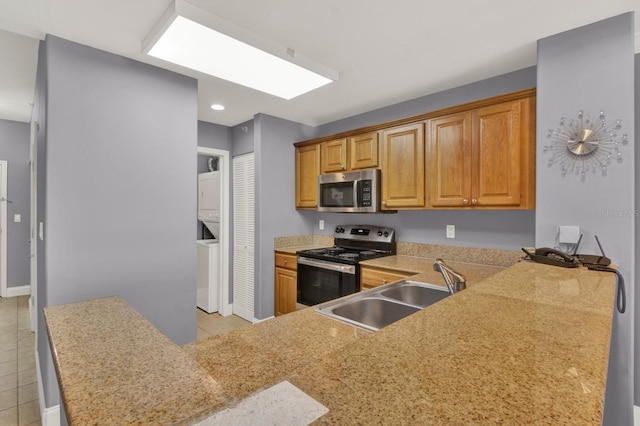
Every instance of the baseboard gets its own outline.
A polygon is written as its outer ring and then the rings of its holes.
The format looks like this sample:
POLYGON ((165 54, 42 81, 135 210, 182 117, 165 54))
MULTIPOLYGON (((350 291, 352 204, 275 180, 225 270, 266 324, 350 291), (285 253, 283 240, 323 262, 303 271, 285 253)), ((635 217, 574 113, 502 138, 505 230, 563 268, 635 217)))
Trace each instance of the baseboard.
POLYGON ((60 405, 56 405, 52 407, 45 407, 45 401, 43 385, 40 366, 39 361, 38 351, 36 349, 35 354, 36 370, 37 378, 38 392, 42 426, 60 426, 60 405))
POLYGON ((266 321, 270 319, 275 318, 275 316, 271 316, 263 319, 259 319, 253 318, 253 319, 252 323, 254 324, 266 321))
POLYGON ((29 285, 24 286, 12 287, 7 287, 7 297, 15 297, 19 296, 30 295, 30 289, 31 289, 29 285))

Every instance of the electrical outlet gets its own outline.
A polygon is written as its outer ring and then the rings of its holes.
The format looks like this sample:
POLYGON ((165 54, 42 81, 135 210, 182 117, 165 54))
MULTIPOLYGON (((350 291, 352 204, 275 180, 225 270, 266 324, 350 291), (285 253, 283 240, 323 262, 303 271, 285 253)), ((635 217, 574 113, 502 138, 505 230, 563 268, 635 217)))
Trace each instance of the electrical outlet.
POLYGON ((14 214, 14 222, 17 223, 21 222, 21 214, 14 214))
POLYGON ((319 220, 319 230, 324 230, 325 226, 325 224, 324 220, 319 220))
POLYGON ((446 238, 450 238, 451 239, 455 238, 455 225, 446 225, 446 238))

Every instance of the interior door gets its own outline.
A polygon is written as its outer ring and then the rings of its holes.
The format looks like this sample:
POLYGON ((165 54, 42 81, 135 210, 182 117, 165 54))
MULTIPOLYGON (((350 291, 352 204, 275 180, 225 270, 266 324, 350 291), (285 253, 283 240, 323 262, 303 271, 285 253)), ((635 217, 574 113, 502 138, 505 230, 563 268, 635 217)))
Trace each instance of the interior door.
POLYGON ((249 321, 254 321, 254 290, 255 284, 254 280, 255 236, 255 176, 254 153, 244 155, 233 158, 233 202, 234 206, 233 215, 233 313, 249 321))

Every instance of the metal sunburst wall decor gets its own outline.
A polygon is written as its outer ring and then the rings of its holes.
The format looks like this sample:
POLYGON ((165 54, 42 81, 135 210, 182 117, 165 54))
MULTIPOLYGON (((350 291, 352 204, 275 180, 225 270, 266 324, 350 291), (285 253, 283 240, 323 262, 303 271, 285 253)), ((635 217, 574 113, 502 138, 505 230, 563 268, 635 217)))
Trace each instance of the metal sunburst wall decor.
POLYGON ((548 162, 550 168, 556 163, 560 164, 561 173, 563 177, 569 174, 581 175, 581 181, 585 181, 587 173, 600 171, 602 176, 606 176, 608 167, 613 159, 620 164, 623 160, 619 145, 628 145, 628 134, 617 135, 622 127, 620 118, 607 126, 605 111, 600 111, 599 117, 593 120, 580 109, 577 119, 572 119, 567 122, 563 116, 560 120, 559 127, 555 130, 550 129, 547 134, 550 143, 542 148, 544 153, 550 152, 551 156, 548 162))

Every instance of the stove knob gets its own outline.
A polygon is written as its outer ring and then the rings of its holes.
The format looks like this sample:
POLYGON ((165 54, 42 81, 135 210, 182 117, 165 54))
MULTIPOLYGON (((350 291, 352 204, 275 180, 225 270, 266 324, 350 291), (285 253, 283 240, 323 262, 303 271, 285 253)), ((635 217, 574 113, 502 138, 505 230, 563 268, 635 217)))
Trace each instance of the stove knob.
POLYGON ((341 227, 337 227, 339 228, 336 228, 336 233, 344 233, 345 231, 345 229, 341 227))
POLYGON ((386 231, 384 231, 383 235, 386 239, 389 235, 390 234, 386 231))
POLYGON ((340 231, 340 227, 336 227, 335 232, 335 233, 339 233, 340 231))
POLYGON ((383 234, 383 232, 382 231, 378 231, 377 234, 378 236, 382 236, 383 234))

